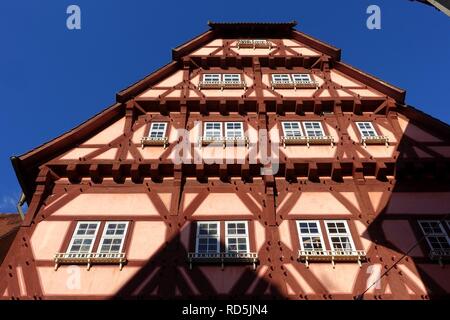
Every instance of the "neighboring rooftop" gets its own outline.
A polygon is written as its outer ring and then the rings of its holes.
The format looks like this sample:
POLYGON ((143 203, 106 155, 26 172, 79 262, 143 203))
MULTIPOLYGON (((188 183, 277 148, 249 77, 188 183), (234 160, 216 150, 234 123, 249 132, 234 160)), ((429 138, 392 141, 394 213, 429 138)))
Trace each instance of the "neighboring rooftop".
POLYGON ((18 213, 0 213, 0 264, 1 264, 8 251, 9 248, 18 230, 21 223, 21 219, 18 213))
POLYGON ((450 16, 450 0, 415 0, 415 1, 423 3, 428 5, 433 6, 440 11, 444 13, 449 16, 450 16))
POLYGON ((19 227, 21 222, 20 216, 16 213, 0 213, 0 239, 1 239, 6 236, 13 230, 19 227))

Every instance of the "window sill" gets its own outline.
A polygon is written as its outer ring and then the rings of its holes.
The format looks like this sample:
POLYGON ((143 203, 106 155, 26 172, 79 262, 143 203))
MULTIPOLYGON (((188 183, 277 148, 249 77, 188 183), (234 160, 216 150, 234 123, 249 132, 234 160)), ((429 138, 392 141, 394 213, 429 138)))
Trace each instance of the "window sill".
POLYGON ((224 148, 228 146, 244 146, 248 148, 249 146, 249 141, 248 137, 207 137, 201 137, 199 138, 199 142, 198 144, 201 149, 202 146, 209 145, 221 146, 224 148))
POLYGON ((332 136, 309 137, 307 136, 287 137, 283 136, 280 138, 284 148, 286 148, 286 145, 307 145, 309 149, 310 145, 327 145, 329 144, 332 148, 334 145, 334 140, 332 136))
POLYGON ((246 83, 243 81, 200 81, 198 85, 199 90, 206 89, 221 89, 219 90, 228 89, 247 89, 246 83))
POLYGON ((434 249, 429 252, 429 256, 430 260, 434 261, 438 261, 441 266, 445 265, 443 264, 445 263, 449 263, 450 261, 450 249, 434 249))
POLYGON ((300 250, 299 253, 298 260, 303 261, 308 269, 309 265, 309 262, 331 262, 334 268, 336 262, 342 261, 345 262, 357 262, 361 268, 363 261, 366 261, 366 252, 362 250, 343 251, 323 250, 300 250))
POLYGON ((168 137, 158 138, 146 137, 142 137, 141 140, 142 149, 145 146, 163 146, 165 150, 169 144, 168 139, 168 137))
POLYGON ((198 264, 220 264, 223 270, 225 264, 252 264, 255 271, 256 265, 259 261, 257 253, 247 252, 249 253, 201 253, 190 252, 188 255, 188 261, 191 270, 193 263, 198 264))
POLYGON ((239 50, 240 48, 265 49, 272 49, 272 43, 266 40, 259 40, 261 41, 255 40, 239 40, 237 43, 237 49, 239 50))
POLYGON ((127 261, 124 253, 56 253, 54 258, 55 266, 55 271, 58 269, 59 265, 66 264, 87 264, 87 270, 90 270, 91 264, 119 264, 121 271, 123 266, 127 261))
POLYGON ((293 81, 295 82, 289 81, 272 81, 271 84, 272 90, 277 89, 295 89, 293 90, 305 88, 308 89, 312 89, 310 88, 316 89, 320 86, 319 85, 316 81, 307 82, 293 81))
POLYGON ((365 147, 367 147, 367 145, 377 145, 384 144, 387 148, 389 145, 389 140, 387 136, 371 136, 369 137, 362 137, 361 142, 361 144, 365 147))

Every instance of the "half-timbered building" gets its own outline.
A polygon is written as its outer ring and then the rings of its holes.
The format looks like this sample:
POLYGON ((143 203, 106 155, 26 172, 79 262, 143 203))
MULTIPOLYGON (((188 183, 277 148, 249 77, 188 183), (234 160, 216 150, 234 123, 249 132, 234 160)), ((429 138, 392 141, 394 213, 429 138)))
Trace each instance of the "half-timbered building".
POLYGON ((447 262, 450 257, 450 129, 448 125, 406 104, 405 91, 342 62, 340 50, 294 29, 296 23, 210 23, 208 31, 174 49, 171 62, 116 95, 116 103, 70 131, 12 160, 17 177, 28 203, 27 213, 0 268, 0 299, 142 299, 271 298, 304 299, 428 299, 450 295, 450 275, 447 262))

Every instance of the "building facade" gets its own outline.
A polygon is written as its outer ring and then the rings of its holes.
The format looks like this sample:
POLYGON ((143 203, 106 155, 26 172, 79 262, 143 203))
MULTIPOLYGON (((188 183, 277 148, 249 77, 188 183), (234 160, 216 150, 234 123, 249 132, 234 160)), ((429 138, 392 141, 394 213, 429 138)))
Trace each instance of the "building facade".
POLYGON ((449 297, 450 273, 446 263, 450 255, 450 126, 404 103, 406 92, 342 62, 339 50, 294 29, 296 23, 210 23, 209 30, 173 50, 172 62, 117 94, 116 103, 74 129, 21 156, 11 159, 29 207, 24 220, 0 269, 0 298, 5 299, 210 299, 230 298, 243 299, 425 299, 449 297))

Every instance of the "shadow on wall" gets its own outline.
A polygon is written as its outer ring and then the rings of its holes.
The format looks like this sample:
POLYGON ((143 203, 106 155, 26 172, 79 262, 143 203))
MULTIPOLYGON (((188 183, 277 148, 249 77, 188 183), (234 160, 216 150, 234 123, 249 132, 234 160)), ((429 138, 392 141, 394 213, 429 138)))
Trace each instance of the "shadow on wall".
MULTIPOLYGON (((421 134, 415 126, 408 125, 398 145, 396 160, 396 179, 393 184, 387 182, 376 192, 381 193, 374 217, 363 236, 374 243, 368 251, 369 264, 381 264, 380 285, 362 292, 354 292, 355 296, 364 299, 382 296, 386 294, 397 299, 432 299, 448 297, 450 289, 449 269, 429 260, 429 248, 418 224, 419 219, 433 219, 440 220, 448 216, 450 201, 444 201, 445 196, 450 194, 448 171, 441 171, 448 167, 448 159, 435 151, 425 142, 418 142, 412 138, 421 134), (431 157, 422 157, 426 152, 431 157)), ((220 265, 194 265, 190 271, 187 259, 188 252, 180 240, 180 233, 175 233, 116 294, 113 299, 245 299, 286 299, 283 288, 283 279, 277 279, 277 272, 271 272, 271 263, 266 250, 260 250, 259 257, 261 263, 254 271, 251 265, 243 266, 226 265, 223 271, 220 265)), ((183 217, 169 217, 168 226, 172 228, 177 225, 179 229, 186 222, 183 217)), ((442 137, 443 133, 436 129, 435 134, 442 137)), ((222 249, 226 246, 221 242, 222 249)))
MULTIPOLYGON (((240 299, 244 298, 258 300, 283 298, 276 285, 260 275, 259 271, 262 266, 257 264, 255 271, 251 263, 245 265, 231 264, 225 264, 223 270, 220 262, 212 264, 193 264, 191 270, 187 259, 188 253, 179 239, 181 234, 177 234, 165 243, 137 273, 118 291, 113 299, 203 299, 213 300, 230 299, 240 299)), ((221 252, 225 251, 225 244, 220 242, 221 252)))
MULTIPOLYGON (((375 243, 368 255, 374 257, 371 263, 379 263, 383 266, 381 274, 379 288, 374 293, 382 294, 386 292, 387 283, 395 285, 395 297, 407 299, 412 295, 419 296, 423 299, 436 299, 450 296, 450 272, 447 266, 441 265, 436 261, 432 261, 429 256, 430 248, 424 235, 419 225, 419 220, 438 220, 444 223, 450 218, 450 202, 449 161, 445 156, 435 151, 432 146, 448 143, 448 140, 441 140, 426 133, 413 124, 408 123, 399 143, 396 164, 396 179, 394 184, 387 185, 375 211, 375 218, 370 224, 364 236, 375 243)), ((442 136, 442 131, 437 130, 438 126, 433 130, 437 137, 442 136)), ((360 298, 367 297, 367 292, 361 292, 360 298)), ((444 137, 449 134, 444 132, 444 137)), ((394 287, 389 289, 394 292, 394 287)))

